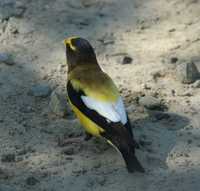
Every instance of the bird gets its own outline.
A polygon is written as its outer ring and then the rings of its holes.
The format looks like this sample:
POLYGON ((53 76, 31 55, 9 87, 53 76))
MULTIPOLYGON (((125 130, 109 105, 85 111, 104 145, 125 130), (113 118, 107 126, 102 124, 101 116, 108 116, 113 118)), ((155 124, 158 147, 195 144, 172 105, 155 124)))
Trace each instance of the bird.
POLYGON ((136 172, 145 172, 143 167, 135 155, 135 149, 137 144, 134 138, 130 122, 124 104, 117 87, 109 76, 103 71, 98 63, 94 49, 90 43, 84 38, 75 36, 64 39, 66 54, 66 59, 68 67, 67 79, 67 83, 66 87, 68 100, 71 107, 76 116, 85 130, 86 135, 85 140, 89 140, 94 136, 104 139, 118 151, 120 152, 125 162, 125 164, 129 173, 136 172))

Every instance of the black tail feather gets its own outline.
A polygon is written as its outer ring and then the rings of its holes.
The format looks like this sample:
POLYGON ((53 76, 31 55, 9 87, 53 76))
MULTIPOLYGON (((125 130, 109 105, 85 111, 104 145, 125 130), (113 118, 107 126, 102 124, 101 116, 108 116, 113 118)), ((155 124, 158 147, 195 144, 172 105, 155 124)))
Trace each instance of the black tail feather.
POLYGON ((136 171, 141 172, 145 172, 144 168, 142 166, 138 160, 135 155, 135 148, 138 146, 133 138, 133 134, 129 131, 131 130, 130 128, 128 129, 120 123, 112 123, 107 127, 106 131, 101 134, 104 137, 112 143, 112 145, 120 151, 125 161, 127 168, 130 173, 136 171))
POLYGON ((145 171, 144 169, 136 157, 134 153, 135 152, 129 151, 130 152, 125 151, 121 151, 121 152, 126 164, 128 172, 130 172, 131 173, 136 171, 144 173, 145 171))

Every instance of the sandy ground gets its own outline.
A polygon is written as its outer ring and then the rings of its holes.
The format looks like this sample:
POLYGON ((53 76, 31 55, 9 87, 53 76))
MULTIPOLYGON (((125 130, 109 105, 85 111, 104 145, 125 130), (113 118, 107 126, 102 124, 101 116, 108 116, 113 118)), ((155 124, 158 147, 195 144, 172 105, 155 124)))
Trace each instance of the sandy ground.
POLYGON ((13 65, 0 63, 0 191, 67 191, 84 191, 88 190, 103 191, 111 190, 124 191, 158 191, 194 191, 199 190, 200 184, 200 113, 200 89, 180 82, 176 73, 177 64, 192 60, 200 69, 200 1, 196 0, 68 0, 24 0, 12 1, 0 0, 0 7, 6 6, 10 11, 7 17, 1 17, 5 14, 0 8, 0 52, 9 53, 13 58, 13 65), (135 152, 146 170, 145 174, 128 174, 121 158, 115 150, 101 141, 94 139, 87 142, 63 146, 59 141, 71 137, 84 137, 82 129, 77 121, 70 114, 64 118, 56 116, 49 110, 50 97, 42 98, 28 94, 32 86, 39 83, 46 83, 53 90, 65 91, 66 73, 65 57, 63 39, 72 35, 77 35, 87 38, 95 48, 98 59, 102 67, 114 80, 122 92, 127 105, 132 124, 135 126, 134 131, 135 136, 142 146, 135 152), (166 107, 163 117, 156 117, 155 113, 144 109, 137 101, 143 95, 149 95, 156 96, 166 107), (122 59, 126 54, 133 58, 132 64, 122 64, 122 59), (170 62, 173 57, 178 57, 177 63, 170 62))

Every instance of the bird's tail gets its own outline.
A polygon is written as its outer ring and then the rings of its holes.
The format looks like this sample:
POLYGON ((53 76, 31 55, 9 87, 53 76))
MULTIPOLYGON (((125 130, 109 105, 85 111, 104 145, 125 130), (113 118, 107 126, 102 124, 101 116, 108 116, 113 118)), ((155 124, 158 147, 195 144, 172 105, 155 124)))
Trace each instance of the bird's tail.
POLYGON ((133 151, 127 148, 126 150, 122 149, 124 150, 120 150, 121 153, 123 157, 127 167, 128 172, 130 172, 131 173, 136 171, 144 173, 145 171, 144 169, 136 157, 133 151))
POLYGON ((136 171, 141 172, 145 172, 144 168, 142 166, 138 160, 135 155, 135 149, 136 145, 134 140, 133 139, 133 138, 129 132, 122 124, 118 123, 115 123, 107 127, 107 131, 102 134, 112 146, 120 152, 125 161, 127 168, 130 173, 136 171))

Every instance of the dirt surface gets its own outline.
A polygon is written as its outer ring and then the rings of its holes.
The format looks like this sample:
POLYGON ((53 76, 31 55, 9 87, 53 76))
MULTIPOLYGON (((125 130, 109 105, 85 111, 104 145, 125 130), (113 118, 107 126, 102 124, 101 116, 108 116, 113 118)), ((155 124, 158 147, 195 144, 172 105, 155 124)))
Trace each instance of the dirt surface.
POLYGON ((200 113, 200 82, 184 83, 180 80, 177 69, 182 63, 193 62, 200 70, 200 1, 192 0, 85 0, 0 0, 0 57, 6 54, 9 58, 5 61, 0 62, 0 191, 67 191, 85 191, 89 190, 102 191, 112 190, 123 191, 159 191, 194 191, 199 190, 200 184, 200 113), (117 152, 101 140, 93 139, 87 142, 83 141, 84 135, 81 126, 69 110, 65 116, 54 114, 50 108, 49 103, 52 98, 51 92, 60 92, 65 95, 65 89, 67 70, 63 38, 76 35, 83 37, 89 40, 94 47, 100 64, 105 72, 111 76, 121 91, 124 98, 131 121, 136 140, 140 143, 140 148, 136 152, 139 159, 146 169, 146 174, 135 173, 128 174, 123 161, 117 152), (79 139, 79 143, 65 144, 62 142, 71 138, 79 139), (146 109, 148 104, 157 104, 156 108, 146 109), (148 100, 141 100, 145 95, 148 100))

